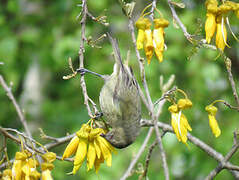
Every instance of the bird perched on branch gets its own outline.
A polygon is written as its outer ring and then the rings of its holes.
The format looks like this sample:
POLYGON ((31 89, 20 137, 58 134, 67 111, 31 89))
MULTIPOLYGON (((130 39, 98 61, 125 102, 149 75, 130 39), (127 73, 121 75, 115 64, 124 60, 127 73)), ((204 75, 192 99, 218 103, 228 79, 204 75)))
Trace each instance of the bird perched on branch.
POLYGON ((99 99, 102 112, 106 122, 112 129, 106 134, 104 136, 114 147, 119 148, 124 148, 134 142, 140 131, 141 108, 141 104, 137 82, 131 70, 128 66, 123 64, 121 59, 120 52, 116 39, 113 39, 109 33, 108 35, 109 39, 112 45, 115 59, 114 71, 111 75, 105 78, 105 83, 101 90, 99 99))
POLYGON ((82 72, 89 72, 99 76, 103 78, 105 82, 101 90, 99 98, 100 104, 101 109, 103 113, 103 117, 107 126, 110 127, 108 132, 102 135, 105 139, 109 141, 114 147, 119 148, 124 148, 128 146, 134 142, 140 131, 141 108, 141 104, 137 81, 134 76, 131 68, 126 65, 122 63, 120 52, 117 41, 108 33, 109 39, 112 45, 115 59, 114 69, 112 75, 103 75, 103 76, 85 69, 80 70, 82 74, 82 72))

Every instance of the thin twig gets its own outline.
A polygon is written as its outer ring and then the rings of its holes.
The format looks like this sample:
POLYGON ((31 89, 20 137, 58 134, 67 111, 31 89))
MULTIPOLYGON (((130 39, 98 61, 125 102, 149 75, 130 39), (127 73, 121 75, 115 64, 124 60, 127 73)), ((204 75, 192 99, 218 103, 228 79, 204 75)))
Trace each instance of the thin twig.
POLYGON ((234 98, 237 104, 239 110, 239 99, 238 94, 237 92, 235 83, 232 72, 231 71, 231 60, 229 58, 225 57, 224 58, 224 62, 227 70, 228 76, 229 81, 232 89, 234 98))
MULTIPOLYGON (((224 161, 221 161, 215 169, 211 171, 207 177, 204 179, 209 180, 210 180, 214 178, 221 170, 225 168, 226 162, 230 161, 229 160, 238 149, 239 147, 239 142, 237 141, 235 139, 234 142, 236 141, 236 142, 231 149, 227 154, 223 160, 224 161)), ((230 169, 234 166, 230 166, 228 167, 227 168, 228 169, 230 169)), ((234 135, 234 139, 237 138, 234 135)))
MULTIPOLYGON (((208 145, 196 137, 191 135, 189 132, 187 136, 189 141, 198 147, 205 152, 210 156, 215 159, 215 160, 219 162, 223 162, 224 158, 224 156, 208 145)), ((166 123, 158 122, 157 124, 159 128, 166 132, 174 133, 172 127, 166 123)), ((145 127, 154 126, 154 121, 152 120, 146 120, 142 119, 141 122, 141 126, 147 126, 145 127)), ((229 162, 226 162, 225 167, 231 167, 235 166, 229 162)), ((234 176, 238 177, 238 172, 232 171, 230 172, 232 172, 234 176)))
POLYGON ((156 146, 157 144, 157 140, 155 140, 154 143, 152 143, 150 147, 146 158, 145 165, 145 169, 141 177, 142 177, 140 180, 145 177, 147 177, 148 167, 149 167, 149 163, 153 150, 156 146))
POLYGON ((155 131, 158 144, 160 150, 160 154, 162 159, 162 164, 164 171, 165 179, 168 180, 169 180, 169 172, 167 163, 166 158, 166 154, 163 147, 161 135, 158 128, 157 122, 158 118, 160 115, 162 111, 162 108, 166 101, 167 100, 162 100, 158 105, 158 110, 156 114, 156 115, 153 116, 154 126, 155 131))
POLYGON ((151 129, 150 127, 147 135, 142 145, 137 154, 131 162, 128 168, 124 174, 121 178, 120 180, 126 180, 128 176, 129 177, 131 174, 132 170, 137 162, 141 155, 144 151, 149 140, 152 134, 153 130, 152 126, 151 129))
POLYGON ((150 15, 149 16, 152 21, 154 20, 154 11, 156 7, 157 1, 158 0, 152 0, 152 4, 150 12, 150 15))
POLYGON ((185 37, 191 42, 192 38, 192 36, 188 33, 186 28, 179 18, 175 10, 173 3, 172 4, 171 0, 168 0, 168 4, 171 10, 172 14, 172 15, 174 19, 180 27, 181 28, 183 32, 185 37))
MULTIPOLYGON (((69 141, 76 135, 74 134, 72 134, 67 136, 59 138, 54 138, 54 141, 56 142, 52 142, 45 145, 44 146, 45 149, 49 150, 60 145, 69 141)), ((18 144, 20 145, 21 143, 21 141, 15 136, 11 134, 5 130, 7 128, 4 128, 0 127, 0 132, 6 137, 13 140, 14 141, 18 144)), ((41 154, 44 154, 45 152, 42 148, 42 147, 32 149, 32 147, 27 145, 25 145, 28 151, 33 153, 37 152, 41 154)), ((6 167, 7 163, 4 163, 0 165, 0 169, 6 167)), ((72 163, 73 159, 71 158, 67 158, 63 160, 66 161, 71 161, 72 163)), ((57 156, 57 159, 61 160, 61 157, 59 156, 57 156)), ((24 136, 26 137, 25 138, 30 139, 32 138, 28 137, 24 136)), ((13 162, 13 161, 14 160, 10 161, 13 162)))
MULTIPOLYGON (((87 5, 86 0, 82 0, 82 8, 81 15, 82 13, 82 18, 80 22, 81 26, 81 32, 80 47, 78 52, 79 58, 79 69, 85 68, 84 67, 84 53, 85 51, 84 44, 87 38, 86 38, 85 34, 85 30, 87 14, 88 10, 87 9, 87 5)), ((83 95, 84 97, 84 103, 86 106, 88 113, 89 116, 92 117, 94 117, 93 116, 89 103, 89 97, 87 93, 86 85, 85 81, 84 76, 81 76, 80 81, 81 86, 83 95)))
POLYGON ((101 21, 99 18, 95 17, 89 12, 87 10, 87 13, 88 17, 89 17, 94 21, 99 23, 105 26, 109 26, 109 23, 101 21))
MULTIPOLYGON (((140 180, 145 177, 147 177, 148 167, 149 167, 149 163, 152 153, 158 142, 156 139, 151 145, 149 148, 149 149, 145 162, 145 169, 142 175, 139 179, 140 180)), ((165 132, 163 132, 161 136, 161 138, 167 133, 165 132)))
POLYGON ((19 117, 20 121, 22 124, 25 130, 26 134, 30 137, 32 137, 31 133, 26 122, 26 120, 22 111, 15 98, 12 93, 11 89, 7 84, 4 79, 2 75, 0 75, 0 83, 3 88, 7 94, 7 95, 12 102, 16 110, 19 117))

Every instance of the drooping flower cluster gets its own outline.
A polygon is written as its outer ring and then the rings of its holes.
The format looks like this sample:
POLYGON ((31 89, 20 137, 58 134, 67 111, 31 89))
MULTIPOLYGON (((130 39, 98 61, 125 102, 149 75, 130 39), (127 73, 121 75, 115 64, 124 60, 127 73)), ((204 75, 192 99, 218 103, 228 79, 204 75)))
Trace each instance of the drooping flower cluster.
POLYGON ((179 99, 177 103, 172 105, 167 109, 171 112, 171 124, 178 140, 178 141, 182 141, 185 145, 187 141, 187 132, 192 130, 191 126, 190 126, 186 117, 182 112, 182 110, 187 109, 192 107, 192 102, 187 98, 183 99, 179 99))
MULTIPOLYGON (((229 21, 227 16, 226 18, 226 16, 228 12, 233 11, 239 19, 239 3, 236 3, 231 1, 227 1, 219 6, 217 0, 207 0, 205 3, 207 14, 206 13, 207 18, 205 24, 206 40, 209 44, 216 31, 216 39, 215 43, 217 48, 223 51, 226 45, 228 46, 227 43, 227 31, 225 25, 226 20, 228 25, 229 25, 229 21)), ((232 31, 233 36, 235 37, 233 33, 232 31)))
POLYGON ((154 51, 159 61, 160 64, 163 60, 164 42, 164 28, 168 27, 169 23, 166 19, 162 18, 158 18, 154 19, 154 28, 152 32, 151 27, 152 24, 148 18, 144 18, 144 15, 143 14, 136 22, 136 27, 138 30, 137 40, 136 45, 137 45, 137 49, 143 49, 144 47, 144 51, 147 59, 148 64, 150 64, 153 54, 154 51))
MULTIPOLYGON (((56 154, 52 152, 48 152, 41 156, 44 161, 41 165, 41 167, 42 173, 38 172, 37 167, 39 166, 39 162, 36 159, 29 151, 25 150, 24 150, 20 152, 16 152, 14 161, 12 167, 8 167, 8 168, 4 170, 2 174, 0 172, 0 179, 5 180, 39 180, 40 178, 43 180, 53 180, 52 176, 51 176, 50 172, 46 172, 46 168, 44 168, 46 163, 51 163, 56 159, 56 154), (47 176, 44 174, 48 174, 47 176)), ((51 171, 54 167, 54 164, 50 165, 52 166, 51 171)))
POLYGON ((33 158, 31 153, 25 150, 25 151, 20 152, 16 152, 15 157, 15 158, 12 169, 12 178, 16 180, 23 180, 27 179, 32 180, 36 180, 40 179, 40 174, 36 169, 39 164, 37 160, 34 158, 33 158))
POLYGON ((111 167, 112 161, 112 157, 111 153, 115 151, 114 147, 106 140, 102 137, 101 136, 102 133, 105 133, 103 129, 99 128, 93 128, 89 125, 87 124, 83 124, 81 128, 76 134, 67 146, 65 150, 63 155, 62 160, 69 157, 74 154, 75 154, 74 161, 74 165, 73 169, 72 174, 75 174, 79 169, 83 163, 86 157, 87 161, 87 171, 88 171, 93 168, 94 165, 96 173, 98 173, 100 166, 101 162, 103 164, 105 159, 107 166, 111 167))
POLYGON ((217 112, 217 108, 214 106, 212 105, 214 104, 209 104, 211 105, 206 106, 205 110, 208 112, 209 124, 213 134, 214 134, 215 137, 219 137, 221 133, 221 131, 218 125, 217 121, 215 117, 217 112))

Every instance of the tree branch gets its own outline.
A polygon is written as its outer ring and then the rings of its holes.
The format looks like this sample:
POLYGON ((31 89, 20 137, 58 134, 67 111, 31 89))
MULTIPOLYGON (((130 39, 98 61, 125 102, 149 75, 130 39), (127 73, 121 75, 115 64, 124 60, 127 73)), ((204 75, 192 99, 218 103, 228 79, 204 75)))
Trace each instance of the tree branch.
POLYGON ((0 83, 1 85, 5 91, 7 95, 12 102, 16 110, 21 123, 22 123, 23 126, 27 135, 30 137, 32 137, 31 133, 26 122, 26 120, 22 111, 15 98, 12 93, 10 86, 9 88, 8 86, 4 79, 2 75, 0 75, 0 83))
POLYGON ((153 130, 152 126, 151 129, 150 127, 147 135, 142 145, 134 159, 132 160, 128 168, 124 174, 121 178, 120 180, 126 180, 131 174, 132 170, 137 162, 141 155, 144 151, 149 140, 152 134, 153 130))

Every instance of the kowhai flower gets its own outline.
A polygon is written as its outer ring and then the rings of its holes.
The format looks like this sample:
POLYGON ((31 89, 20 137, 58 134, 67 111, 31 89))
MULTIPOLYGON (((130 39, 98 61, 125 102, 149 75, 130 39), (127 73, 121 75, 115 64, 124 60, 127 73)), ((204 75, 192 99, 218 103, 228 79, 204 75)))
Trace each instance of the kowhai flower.
POLYGON ((136 41, 137 49, 142 49, 143 47, 144 42, 145 38, 145 33, 146 25, 149 20, 146 18, 142 18, 142 17, 138 19, 135 24, 137 29, 138 29, 137 42, 136 41))
POLYGON ((41 164, 42 174, 42 180, 53 180, 51 173, 51 172, 54 168, 54 164, 53 166, 52 162, 55 161, 56 157, 56 154, 52 152, 48 152, 43 155, 42 156, 43 161, 44 159, 44 163, 41 164))
POLYGON ((154 47, 153 45, 153 41, 152 30, 150 29, 151 25, 151 22, 147 19, 145 30, 145 36, 144 45, 144 49, 148 64, 150 64, 153 54, 154 47))
POLYGON ((183 99, 179 99, 177 105, 179 109, 183 110, 184 109, 191 108, 192 107, 192 103, 191 100, 190 100, 187 98, 183 99))
POLYGON ((15 157, 15 158, 12 169, 12 176, 14 180, 21 180, 23 179, 36 180, 40 179, 40 174, 36 169, 36 168, 38 165, 38 163, 36 159, 30 158, 32 155, 31 153, 25 150, 25 151, 20 152, 16 152, 15 157))
POLYGON ((46 162, 53 163, 51 162, 55 161, 56 157, 56 154, 52 152, 48 152, 43 155, 42 156, 42 157, 45 163, 46 162))
POLYGON ((213 134, 214 134, 215 137, 219 137, 221 133, 221 131, 219 127, 215 117, 217 112, 217 108, 216 107, 212 105, 207 105, 209 106, 206 106, 205 110, 208 112, 209 124, 213 134))
POLYGON ((160 63, 163 61, 163 57, 164 43, 164 28, 166 28, 169 24, 169 22, 165 19, 161 18, 159 19, 154 19, 154 25, 153 36, 154 50, 157 57, 160 63))
POLYGON ((210 43, 211 39, 213 36, 216 30, 216 22, 217 8, 217 4, 218 6, 217 0, 207 0, 205 3, 207 11, 206 17, 207 16, 205 24, 206 39, 207 43, 210 43))
POLYGON ((51 172, 54 167, 55 166, 51 163, 45 162, 41 164, 42 174, 42 180, 53 180, 51 173, 51 172))
POLYGON ((227 45, 226 40, 227 42, 227 33, 224 21, 224 18, 222 16, 218 16, 220 17, 217 17, 217 26, 216 41, 216 47, 223 51, 226 45, 227 45))
POLYGON ((37 171, 36 168, 39 164, 36 159, 30 158, 28 159, 27 159, 25 164, 23 165, 22 170, 22 176, 26 178, 24 179, 30 180, 30 177, 34 175, 31 173, 34 171, 37 171))
POLYGON ((2 176, 2 180, 12 180, 12 173, 11 169, 5 169, 3 172, 2 176))
POLYGON ((15 157, 15 158, 12 169, 12 175, 15 180, 21 180, 22 174, 22 168, 24 165, 25 163, 26 165, 26 159, 28 158, 26 153, 24 152, 16 152, 15 157))
MULTIPOLYGON (((182 112, 180 108, 179 109, 178 104, 172 104, 168 109, 171 113, 171 124, 178 140, 178 141, 182 141, 185 145, 187 141, 187 134, 188 130, 191 131, 192 131, 192 129, 189 124, 186 117, 182 112)), ((185 104, 182 108, 181 106, 182 109, 188 108, 190 105, 189 106, 185 104)))
POLYGON ((100 164, 104 162, 106 159, 106 162, 107 166, 111 166, 112 162, 112 157, 111 153, 115 151, 111 144, 106 140, 103 137, 99 136, 103 133, 105 133, 103 129, 99 128, 93 128, 89 125, 87 124, 83 124, 81 128, 76 134, 76 135, 70 142, 66 148, 64 153, 62 159, 69 157, 74 154, 75 154, 73 171, 71 172, 74 174, 78 171, 81 166, 86 158, 87 160, 87 171, 88 171, 94 167, 97 174, 100 167, 100 164))

